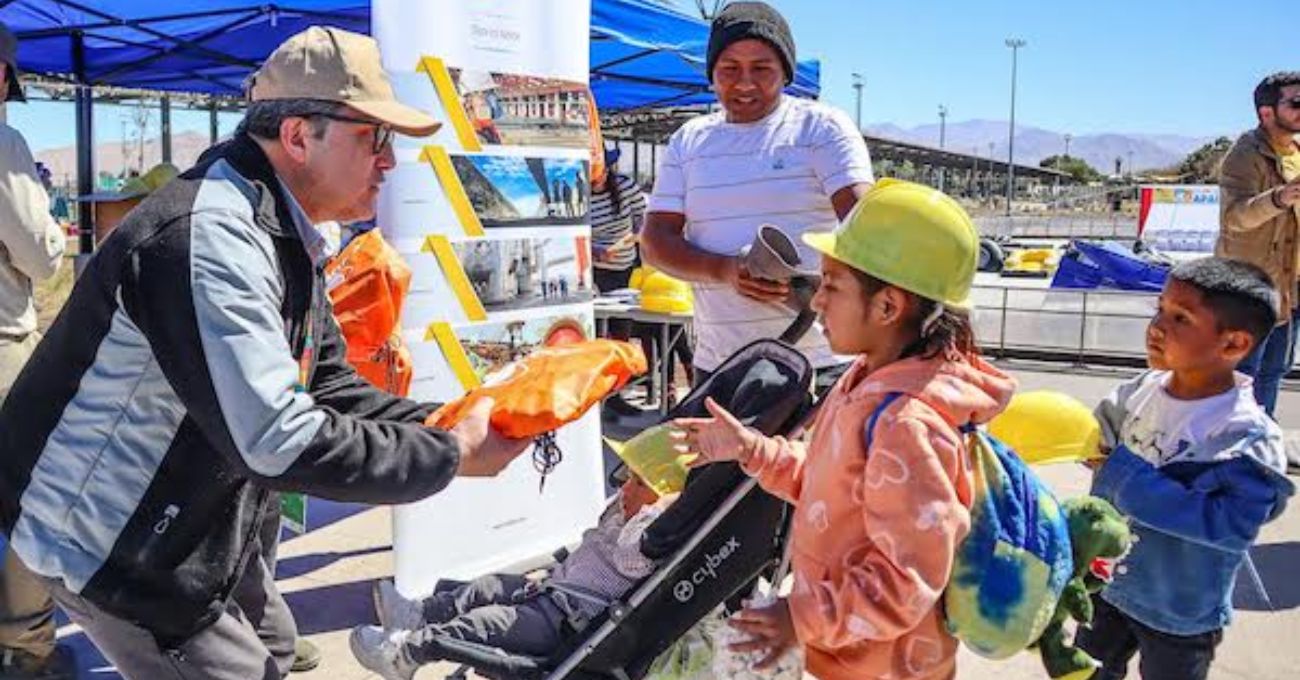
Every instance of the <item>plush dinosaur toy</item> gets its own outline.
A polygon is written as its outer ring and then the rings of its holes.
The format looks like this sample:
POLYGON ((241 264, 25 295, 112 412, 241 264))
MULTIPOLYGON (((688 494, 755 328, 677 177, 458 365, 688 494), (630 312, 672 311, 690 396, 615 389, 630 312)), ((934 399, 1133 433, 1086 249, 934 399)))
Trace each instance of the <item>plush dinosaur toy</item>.
POLYGON ((1086 680, 1101 665, 1088 654, 1067 642, 1064 624, 1067 618, 1073 618, 1081 625, 1088 625, 1094 616, 1091 595, 1101 590, 1111 579, 1116 563, 1126 555, 1131 545, 1131 535, 1127 522, 1119 512, 1105 500, 1091 496, 1066 500, 1061 504, 1068 523, 1074 564, 1073 576, 1065 586, 1054 614, 1037 643, 1043 663, 1050 677, 1056 680, 1086 680))

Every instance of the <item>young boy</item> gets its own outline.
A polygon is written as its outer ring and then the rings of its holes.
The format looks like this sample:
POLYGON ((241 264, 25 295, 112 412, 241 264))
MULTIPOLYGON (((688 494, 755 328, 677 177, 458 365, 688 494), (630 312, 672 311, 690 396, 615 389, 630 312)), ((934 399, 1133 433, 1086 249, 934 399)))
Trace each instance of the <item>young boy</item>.
POLYGON ((509 652, 545 656, 562 643, 564 622, 593 618, 654 570, 655 563, 640 552, 641 535, 685 486, 687 457, 666 446, 620 451, 628 473, 619 492, 619 502, 604 513, 597 526, 585 533, 579 546, 544 580, 536 582, 515 574, 491 574, 420 601, 404 599, 387 580, 375 585, 376 608, 382 626, 357 626, 352 632, 349 645, 360 664, 388 680, 411 680, 419 666, 437 660, 430 644, 438 635, 494 646, 509 652))
POLYGON ((1094 598, 1096 609, 1092 626, 1079 629, 1076 644, 1103 664, 1094 679, 1124 679, 1129 659, 1138 652, 1143 680, 1206 678, 1224 627, 1230 622, 1234 578, 1261 526, 1279 515, 1295 488, 1286 477, 1281 428, 1255 403, 1250 379, 1233 370, 1275 325, 1278 295, 1265 274, 1255 266, 1211 256, 1174 267, 1147 332, 1146 345, 1151 370, 1118 387, 1096 410, 1109 454, 1094 478, 1092 494, 1106 499, 1131 518, 1136 543, 1109 586, 1094 598))

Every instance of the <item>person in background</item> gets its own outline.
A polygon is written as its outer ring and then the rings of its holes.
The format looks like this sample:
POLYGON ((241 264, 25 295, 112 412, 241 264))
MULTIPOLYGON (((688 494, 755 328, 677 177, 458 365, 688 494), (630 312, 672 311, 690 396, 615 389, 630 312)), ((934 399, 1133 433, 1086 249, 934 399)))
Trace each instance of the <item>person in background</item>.
MULTIPOLYGON (((20 132, 0 122, 0 404, 4 403, 9 390, 39 341, 33 282, 50 278, 56 273, 63 259, 66 238, 51 214, 48 195, 31 153, 20 132)), ((75 678, 75 661, 70 649, 55 643, 54 606, 48 591, 6 543, 0 580, 0 678, 75 678)), ((17 40, 4 24, 0 24, 0 89, 6 102, 25 101, 16 66, 17 40)))
POLYGON ((633 270, 639 263, 638 235, 645 219, 646 199, 637 183, 628 175, 618 172, 618 163, 621 153, 617 148, 605 150, 607 171, 604 178, 593 184, 591 198, 590 218, 592 234, 592 256, 596 289, 603 294, 628 287, 633 270))
MULTIPOLYGON (((593 184, 590 202, 593 272, 595 286, 600 293, 605 294, 629 287, 632 273, 642 263, 638 242, 646 211, 646 199, 640 187, 633 178, 617 170, 621 152, 617 147, 605 150, 606 173, 604 178, 593 184)), ((636 335, 649 356, 653 355, 656 331, 653 327, 624 319, 611 319, 608 323, 608 337, 624 340, 636 335)), ((671 365, 674 357, 689 369, 694 359, 687 337, 683 336, 672 348, 667 359, 670 363, 669 374, 676 375, 671 365)), ((627 405, 616 394, 612 399, 616 409, 627 405)), ((676 325, 671 334, 676 335, 676 325)))
MULTIPOLYGON (((832 231, 875 181, 863 136, 846 114, 823 104, 782 94, 795 79, 795 43, 785 19, 775 10, 762 2, 732 2, 713 21, 708 45, 706 71, 723 110, 690 120, 672 136, 663 153, 641 243, 647 264, 694 285, 695 383, 700 383, 728 356, 756 339, 779 337, 797 315, 783 304, 790 287, 751 276, 737 256, 766 222, 778 227, 798 245, 801 234, 832 231)), ((826 391, 850 360, 833 354, 821 329, 815 325, 797 345, 818 370, 818 391, 826 391)), ((815 271, 820 256, 801 244, 800 253, 806 267, 815 271)))
POLYGON ((1296 137, 1300 132, 1300 71, 1278 72, 1263 79, 1254 90, 1254 105, 1259 125, 1241 136, 1226 155, 1220 169, 1220 193, 1221 228, 1215 251, 1216 255, 1250 263, 1262 268, 1277 287, 1280 299, 1278 325, 1250 352, 1237 369, 1254 378, 1253 392, 1266 413, 1274 417, 1281 380, 1294 363, 1297 323, 1297 280, 1300 274, 1300 144, 1296 137))

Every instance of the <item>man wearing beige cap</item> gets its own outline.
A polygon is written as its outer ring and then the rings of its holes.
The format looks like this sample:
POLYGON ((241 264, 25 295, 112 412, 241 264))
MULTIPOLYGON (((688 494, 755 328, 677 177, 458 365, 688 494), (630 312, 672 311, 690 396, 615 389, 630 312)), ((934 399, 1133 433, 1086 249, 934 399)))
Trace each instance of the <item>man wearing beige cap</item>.
POLYGON ((313 27, 283 43, 251 79, 249 110, 232 140, 208 151, 197 166, 149 196, 105 240, 0 412, 0 518, 17 556, 50 587, 53 597, 127 679, 171 678, 239 680, 283 678, 290 668, 296 631, 286 604, 275 586, 261 537, 277 491, 300 491, 333 500, 404 504, 437 493, 456 476, 493 476, 527 448, 527 442, 507 439, 490 429, 487 404, 449 432, 421 426, 432 407, 387 395, 359 378, 346 362, 343 340, 332 318, 321 271, 330 247, 312 225, 370 219, 385 172, 394 167, 393 133, 424 136, 438 128, 429 116, 396 102, 373 39, 335 29, 313 27))

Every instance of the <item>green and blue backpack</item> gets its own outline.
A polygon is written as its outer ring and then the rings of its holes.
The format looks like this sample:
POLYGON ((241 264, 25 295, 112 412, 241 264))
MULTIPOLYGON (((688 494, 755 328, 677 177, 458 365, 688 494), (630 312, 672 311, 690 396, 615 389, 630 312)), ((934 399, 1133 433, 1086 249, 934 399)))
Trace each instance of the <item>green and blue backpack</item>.
MULTIPOLYGON (((973 496, 970 532, 958 548, 950 580, 944 595, 945 618, 950 632, 978 655, 995 659, 1006 658, 1035 644, 1048 624, 1074 567, 1067 519, 1053 493, 1009 447, 976 426, 963 426, 972 472, 973 496)), ((878 416, 901 394, 891 393, 879 405, 867 425, 868 450, 878 416)))

